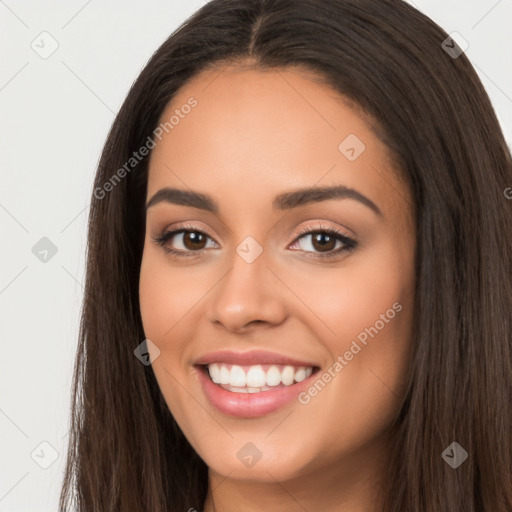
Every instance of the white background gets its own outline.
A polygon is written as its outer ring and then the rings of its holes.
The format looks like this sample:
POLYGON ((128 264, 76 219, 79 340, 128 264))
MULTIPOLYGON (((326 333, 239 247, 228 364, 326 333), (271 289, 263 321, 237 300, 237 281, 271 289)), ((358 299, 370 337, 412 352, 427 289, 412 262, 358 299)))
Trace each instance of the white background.
MULTIPOLYGON (((0 282, 0 512, 56 512, 62 476, 69 418, 70 390, 83 290, 88 207, 96 165, 109 128, 130 87, 154 51, 187 17, 204 4, 201 0, 155 0, 151 2, 82 0, 45 2, 0 0, 0 225, 1 229, 0 282), (58 49, 47 59, 41 58, 30 46, 46 30, 58 43, 58 49), (43 237, 48 237, 59 251, 44 264, 32 252, 32 247, 43 237), (51 463, 52 449, 41 442, 49 443, 57 452, 55 462, 44 470, 38 463, 51 463)), ((470 43, 466 52, 486 87, 502 124, 509 146, 512 140, 512 0, 414 0, 413 4, 449 32, 457 31, 470 43)))

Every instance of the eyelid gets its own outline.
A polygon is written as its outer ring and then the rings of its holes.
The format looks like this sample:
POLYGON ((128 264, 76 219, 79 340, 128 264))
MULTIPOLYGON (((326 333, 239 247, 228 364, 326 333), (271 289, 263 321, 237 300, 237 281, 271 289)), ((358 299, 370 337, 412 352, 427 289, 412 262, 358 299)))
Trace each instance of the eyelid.
POLYGON ((182 232, 196 232, 201 233, 205 235, 218 244, 215 239, 208 231, 208 230, 202 227, 188 223, 189 222, 182 222, 184 223, 179 223, 166 228, 161 231, 159 236, 165 236, 166 234, 173 233, 174 236, 182 232))
MULTIPOLYGON (((320 231, 333 231, 347 238, 358 238, 355 232, 349 228, 343 227, 344 231, 335 226, 326 226, 322 224, 323 221, 316 221, 318 225, 308 225, 297 228, 291 240, 293 242, 302 235, 311 233, 315 230, 320 231)), ((206 228, 191 224, 185 222, 172 225, 160 231, 161 234, 165 234, 170 232, 191 231, 201 232, 215 241, 214 237, 210 235, 206 228)))
MULTIPOLYGON (((345 246, 332 251, 324 253, 311 251, 302 251, 306 254, 313 255, 313 258, 334 258, 342 253, 350 251, 358 247, 359 242, 351 236, 346 234, 337 227, 325 227, 319 222, 318 226, 304 226, 296 230, 294 237, 290 243, 286 246, 292 245, 300 239, 308 235, 321 232, 333 233, 339 241, 340 239, 345 246)), ((194 251, 187 251, 165 248, 165 244, 169 238, 172 238, 177 235, 184 232, 197 232, 206 236, 218 245, 215 239, 204 229, 185 222, 186 223, 179 223, 163 230, 159 236, 155 237, 151 237, 155 243, 162 246, 167 252, 182 256, 199 256, 203 254, 206 249, 194 251)))
MULTIPOLYGON (((317 221, 319 225, 311 225, 305 226, 298 228, 295 237, 294 241, 298 238, 305 234, 310 234, 314 232, 334 232, 339 235, 343 237, 348 239, 353 237, 353 235, 342 231, 339 227, 335 226, 326 226, 321 224, 322 221, 317 221)), ((350 229, 344 228, 351 233, 353 233, 350 229)))

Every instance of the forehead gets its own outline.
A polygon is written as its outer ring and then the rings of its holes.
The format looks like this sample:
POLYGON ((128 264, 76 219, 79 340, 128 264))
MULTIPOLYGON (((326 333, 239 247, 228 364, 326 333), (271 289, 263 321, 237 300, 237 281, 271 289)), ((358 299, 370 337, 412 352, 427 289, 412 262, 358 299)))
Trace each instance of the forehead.
POLYGON ((218 202, 238 203, 240 207, 270 202, 278 192, 308 186, 328 186, 341 184, 359 189, 376 201, 394 178, 389 150, 373 131, 367 117, 312 74, 300 69, 259 70, 225 67, 200 73, 180 89, 161 116, 160 122, 165 123, 174 115, 173 125, 169 125, 151 155, 148 182, 148 198, 162 187, 172 186, 214 193, 228 192, 218 202), (193 108, 185 108, 192 97, 196 103, 193 108))

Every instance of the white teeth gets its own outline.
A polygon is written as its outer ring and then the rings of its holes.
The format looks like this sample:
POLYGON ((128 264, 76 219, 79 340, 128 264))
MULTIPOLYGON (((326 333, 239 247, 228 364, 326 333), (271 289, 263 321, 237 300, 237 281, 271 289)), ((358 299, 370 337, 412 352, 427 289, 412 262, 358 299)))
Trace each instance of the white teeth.
POLYGON ((214 363, 208 366, 210 376, 213 382, 217 384, 220 383, 220 369, 218 364, 214 363))
POLYGON ((246 374, 241 367, 237 365, 233 365, 231 369, 229 385, 237 387, 245 387, 247 384, 247 379, 246 374))
POLYGON ((272 366, 267 370, 266 381, 267 385, 270 386, 276 386, 280 384, 281 382, 281 374, 278 367, 276 366, 272 366))
POLYGON ((255 388, 260 388, 266 384, 266 374, 260 365, 252 366, 247 373, 247 386, 255 388))
POLYGON ((313 367, 294 367, 290 365, 272 365, 265 371, 262 365, 255 365, 248 367, 242 367, 238 365, 230 365, 222 363, 213 363, 208 365, 208 371, 212 381, 223 386, 227 389, 232 391, 250 393, 255 393, 268 390, 272 387, 282 385, 289 386, 297 382, 301 382, 311 375, 313 371, 313 367))
POLYGON ((229 384, 230 378, 230 372, 226 366, 222 365, 220 368, 220 384, 226 385, 229 384))
POLYGON ((283 371, 281 375, 281 380, 284 385, 291 385, 294 381, 295 371, 293 367, 291 366, 286 366, 283 371))
POLYGON ((299 368, 295 373, 295 379, 298 383, 299 382, 303 381, 306 377, 306 369, 302 368, 299 368))

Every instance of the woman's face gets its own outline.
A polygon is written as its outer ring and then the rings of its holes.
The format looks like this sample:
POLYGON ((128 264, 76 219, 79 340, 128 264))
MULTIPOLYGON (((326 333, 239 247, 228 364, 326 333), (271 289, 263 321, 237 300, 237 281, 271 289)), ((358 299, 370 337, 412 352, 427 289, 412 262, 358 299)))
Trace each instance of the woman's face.
POLYGON ((145 335, 152 342, 153 370, 168 407, 191 444, 214 473, 244 480, 282 481, 330 468, 329 475, 352 477, 359 471, 369 471, 386 449, 388 426, 398 411, 406 383, 412 334, 415 234, 410 193, 396 175, 386 146, 376 137, 359 113, 349 107, 330 89, 297 70, 263 71, 226 68, 199 74, 177 94, 160 119, 167 127, 161 129, 151 156, 148 181, 146 233, 140 277, 140 305, 145 335), (154 240, 172 230, 177 231, 160 245, 154 240), (324 192, 336 186, 339 194, 324 192))

